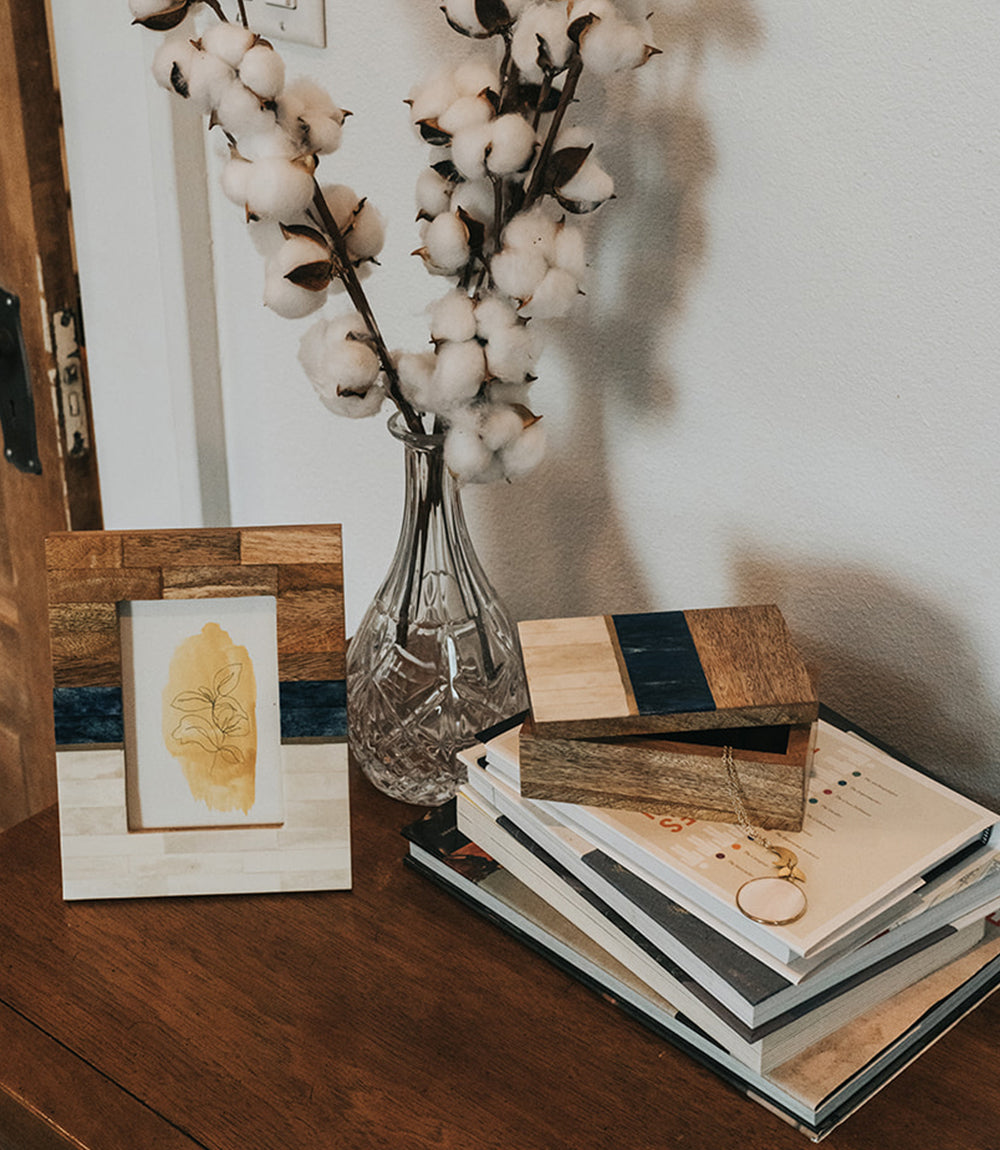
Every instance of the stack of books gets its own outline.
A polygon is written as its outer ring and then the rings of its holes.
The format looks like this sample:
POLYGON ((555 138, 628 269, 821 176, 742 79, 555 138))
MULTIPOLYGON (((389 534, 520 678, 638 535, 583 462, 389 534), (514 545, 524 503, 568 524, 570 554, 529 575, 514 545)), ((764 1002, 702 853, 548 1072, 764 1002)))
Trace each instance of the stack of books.
POLYGON ((403 831, 410 841, 407 862, 708 1066, 734 1086, 818 1142, 1000 984, 1000 929, 989 917, 1000 908, 1000 853, 996 845, 998 816, 907 764, 826 710, 813 725, 800 830, 768 830, 768 844, 795 853, 807 910, 782 926, 754 920, 740 910, 736 895, 749 880, 777 874, 774 854, 732 822, 531 797, 521 788, 521 716, 462 754, 469 776, 455 798, 403 831))

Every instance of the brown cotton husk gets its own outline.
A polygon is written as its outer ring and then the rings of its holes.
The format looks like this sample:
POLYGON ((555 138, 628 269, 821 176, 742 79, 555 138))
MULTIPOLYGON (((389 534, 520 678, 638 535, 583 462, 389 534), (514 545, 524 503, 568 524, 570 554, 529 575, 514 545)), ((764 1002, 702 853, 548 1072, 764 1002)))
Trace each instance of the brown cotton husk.
MULTIPOLYGON (((553 195, 556 200, 563 209, 568 212, 575 215, 581 215, 588 214, 594 211, 605 203, 605 200, 589 201, 573 200, 563 196, 557 191, 553 191, 553 195)), ((615 198, 613 195, 609 198, 615 198)))
POLYGON ((559 188, 570 181, 579 171, 593 149, 593 144, 583 147, 565 147, 553 152, 549 160, 546 176, 546 183, 549 190, 559 188))
POLYGON ((600 18, 593 13, 588 12, 574 20, 570 23, 567 29, 567 37, 573 42, 579 46, 581 37, 590 25, 600 18))
POLYGON ((542 417, 532 412, 529 408, 522 404, 514 402, 511 406, 521 419, 523 427, 527 428, 538 422, 542 417))
POLYGON ((143 19, 134 19, 133 24, 139 24, 154 31, 169 31, 182 23, 193 0, 179 0, 176 4, 167 10, 153 14, 143 19))
POLYGON ((333 264, 331 260, 320 260, 307 264, 300 265, 289 272, 284 277, 295 285, 314 292, 324 291, 332 281, 333 275, 333 264))
POLYGON ((284 239, 289 239, 294 236, 307 238, 325 247, 328 247, 326 237, 319 230, 308 225, 297 224, 287 225, 283 223, 278 223, 284 239))
POLYGON ((423 141, 433 146, 448 146, 451 141, 451 135, 439 127, 436 120, 420 120, 417 125, 423 141))

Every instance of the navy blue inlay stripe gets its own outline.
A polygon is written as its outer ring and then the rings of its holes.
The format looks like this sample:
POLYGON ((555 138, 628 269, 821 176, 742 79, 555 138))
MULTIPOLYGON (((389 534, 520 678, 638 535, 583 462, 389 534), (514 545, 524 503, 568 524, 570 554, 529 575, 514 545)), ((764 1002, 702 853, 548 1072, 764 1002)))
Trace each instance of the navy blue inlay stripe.
POLYGON ((53 692, 55 743, 60 746, 65 745, 99 743, 120 743, 124 742, 122 693, 119 686, 91 686, 87 687, 56 687, 53 692))
POLYGON ((679 611, 611 616, 639 715, 655 715, 715 710, 715 703, 683 612, 679 611))
POLYGON ((280 682, 279 691, 282 738, 308 737, 319 738, 345 737, 347 731, 345 682, 338 680, 321 680, 317 681, 280 682))
MULTIPOLYGON (((55 689, 53 693, 55 742, 60 746, 100 743, 122 743, 124 738, 122 696, 121 687, 92 686, 55 689)), ((344 681, 324 681, 283 682, 278 685, 282 738, 329 738, 345 736, 347 731, 345 686, 344 681)))

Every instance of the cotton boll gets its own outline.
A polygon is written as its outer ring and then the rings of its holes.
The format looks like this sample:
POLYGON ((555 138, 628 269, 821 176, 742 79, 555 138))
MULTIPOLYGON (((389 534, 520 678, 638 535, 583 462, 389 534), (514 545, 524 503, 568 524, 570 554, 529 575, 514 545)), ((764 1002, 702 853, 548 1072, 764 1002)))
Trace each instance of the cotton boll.
POLYGON ((536 207, 530 211, 521 213, 513 217, 503 230, 503 247, 525 252, 536 252, 550 264, 554 256, 557 223, 549 217, 541 207, 536 207))
POLYGON ((610 174, 603 170, 591 153, 574 176, 555 190, 557 200, 570 211, 585 212, 593 210, 612 197, 614 193, 614 182, 610 174))
POLYGON ((231 83, 235 73, 231 67, 222 59, 204 51, 196 51, 190 62, 187 74, 187 85, 190 99, 203 113, 207 114, 216 108, 222 96, 231 83))
POLYGON ((382 215, 369 200, 365 200, 355 211, 345 237, 347 251, 352 260, 357 261, 374 259, 383 249, 385 238, 385 224, 382 215))
POLYGON ((550 268, 532 295, 520 309, 520 314, 526 318, 545 319, 561 318, 567 314, 576 300, 579 290, 575 277, 563 269, 555 267, 550 268))
POLYGON ((489 383, 488 394, 492 404, 504 404, 509 406, 518 405, 528 408, 531 388, 530 383, 512 383, 494 380, 489 383))
POLYGON ((259 41, 246 52, 241 61, 238 70, 241 81, 263 100, 274 100, 280 93, 284 85, 285 73, 285 64, 279 53, 264 41, 259 41))
POLYGON ((442 6, 442 10, 452 28, 464 34, 481 40, 496 33, 503 27, 508 26, 511 20, 509 9, 500 0, 491 8, 487 8, 491 22, 488 26, 480 21, 480 7, 476 0, 447 0, 442 6))
POLYGON ((348 253, 353 260, 373 259, 383 248, 385 236, 385 224, 381 214, 368 199, 361 200, 353 189, 346 185, 323 185, 322 192, 331 213, 345 239, 348 253))
POLYGON ((266 273, 263 300, 265 306, 284 318, 297 319, 311 314, 323 306, 326 300, 326 291, 312 291, 295 284, 286 278, 284 274, 269 269, 266 273))
POLYGON ((452 193, 456 185, 433 168, 427 168, 422 170, 416 181, 416 202, 419 213, 430 218, 450 210, 452 193))
POLYGON ((534 153, 537 142, 535 132, 530 123, 519 114, 511 113, 498 117, 492 124, 489 148, 485 161, 488 171, 495 175, 507 175, 522 171, 527 167, 534 153))
POLYGON ((464 426, 451 426, 446 434, 444 449, 444 461, 446 466, 459 482, 464 483, 488 482, 499 477, 499 471, 494 453, 489 450, 474 430, 464 426))
POLYGON ((544 456, 546 444, 546 434, 542 423, 539 419, 523 429, 520 435, 500 450, 499 457, 504 475, 509 479, 516 479, 528 474, 538 466, 544 456))
POLYGON ((300 135, 303 150, 319 155, 329 155, 338 150, 343 139, 343 121, 332 116, 316 115, 310 118, 301 118, 302 129, 300 135))
POLYGON ((553 264, 569 272, 579 284, 586 274, 586 256, 585 239, 582 229, 565 222, 557 226, 553 251, 553 264))
POLYGON ((130 13, 136 21, 142 21, 152 16, 161 14, 175 7, 178 0, 129 0, 130 13))
POLYGON ((382 388, 375 386, 380 370, 378 358, 367 340, 367 330, 357 313, 328 320, 322 320, 307 331, 300 343, 299 360, 318 394, 327 407, 339 414, 359 417, 375 414, 384 399, 382 388))
POLYGON ((306 209, 313 198, 313 175, 299 164, 280 157, 263 157, 252 162, 248 176, 246 205, 250 214, 262 218, 293 218, 306 209))
POLYGON ((220 183, 224 195, 233 202, 241 206, 245 206, 248 200, 252 164, 241 156, 234 155, 225 164, 221 172, 220 183))
POLYGON ((279 157, 290 161, 299 158, 300 152, 284 130, 276 122, 270 113, 264 108, 263 118, 257 121, 257 130, 243 132, 239 137, 239 149, 242 156, 250 161, 271 157, 279 157))
POLYGON ((548 269, 547 261, 542 253, 534 250, 521 250, 513 248, 504 248, 490 260, 490 271, 495 286, 513 299, 522 301, 531 297, 544 277, 548 269))
POLYGON ((485 96, 475 95, 465 95, 459 97, 439 114, 437 123, 441 130, 452 136, 466 127, 484 123, 492 119, 494 113, 492 105, 485 96))
POLYGON ((278 121, 289 135, 303 151, 315 154, 330 154, 339 148, 343 132, 343 124, 346 113, 336 105, 331 97, 323 87, 310 79, 301 78, 287 84, 276 101, 278 121))
POLYGON ((567 35, 568 24, 565 7, 561 4, 542 1, 524 11, 515 27, 512 39, 512 56, 524 79, 529 82, 539 83, 544 79, 543 65, 559 70, 565 67, 573 46, 567 35))
POLYGON ((447 0, 442 8, 449 22, 453 25, 475 35, 483 33, 484 29, 477 16, 475 0, 447 0))
POLYGON ((432 382, 433 394, 432 409, 440 412, 473 398, 481 387, 486 371, 485 358, 482 346, 475 339, 459 343, 446 343, 437 351, 437 360, 432 382))
POLYGON ((497 380, 522 384, 533 374, 540 350, 538 337, 533 327, 520 324, 495 331, 485 344, 486 361, 489 374, 497 380))
POLYGON ((384 386, 380 383, 374 383, 362 393, 347 390, 329 392, 316 389, 321 401, 327 409, 336 414, 351 419, 369 418, 377 414, 381 409, 386 397, 384 386))
POLYGON ((432 339, 456 342, 464 342, 474 339, 476 335, 476 319, 474 301, 463 291, 455 289, 433 303, 430 309, 430 333, 432 339))
POLYGON ((326 300, 326 287, 316 291, 294 283, 287 277, 297 269, 317 265, 317 282, 329 281, 329 264, 332 256, 326 245, 308 236, 291 234, 267 258, 265 266, 265 305, 287 318, 297 318, 315 311, 326 300))
POLYGON ((655 50, 646 44, 642 31, 633 25, 620 20, 615 21, 602 19, 587 27, 581 38, 580 51, 584 65, 595 74, 605 76, 621 71, 633 69, 644 65, 655 50))
POLYGON ((519 324, 515 310, 507 298, 495 293, 489 293, 475 304, 475 315, 478 338, 488 341, 504 331, 519 324))
POLYGON ((404 398, 418 411, 426 413, 433 394, 433 376, 437 361, 434 352, 428 351, 418 353, 400 352, 395 358, 397 375, 404 398))
POLYGON ((457 93, 464 95, 478 95, 488 88, 498 90, 498 79, 496 70, 494 66, 481 57, 474 57, 464 61, 454 68, 451 74, 452 82, 457 93))
POLYGON ((256 35, 250 30, 237 23, 231 22, 219 22, 208 27, 201 36, 201 42, 204 50, 222 59, 233 68, 237 67, 245 54, 256 41, 256 35))
POLYGON ((491 405, 483 410, 480 422, 479 434, 485 446, 492 452, 497 452, 510 444, 521 435, 523 428, 523 418, 511 407, 504 405, 491 405))
POLYGON ((221 94, 215 109, 215 118, 226 132, 239 139, 249 135, 267 132, 276 126, 274 114, 262 107, 259 97, 249 90, 241 81, 234 77, 221 94))
POLYGON ((343 231, 351 221, 353 215, 360 205, 361 199, 350 186, 339 184, 323 184, 321 190, 328 207, 339 227, 343 231))
POLYGON ((491 123, 482 123, 466 126, 454 135, 451 142, 451 155, 456 168, 468 180, 480 180, 487 176, 486 153, 491 141, 491 123))
POLYGON ((485 224, 492 223, 495 209, 493 185, 488 179, 464 181, 455 188, 450 201, 451 210, 457 213, 461 211, 473 219, 485 224))
POLYGON ((434 120, 462 94, 476 94, 481 88, 468 91, 461 90, 457 87, 453 70, 440 71, 411 90, 409 99, 411 122, 417 124, 425 120, 434 120))
POLYGON ((454 274, 464 266, 470 256, 468 228, 455 213, 440 214, 429 222, 424 233, 424 248, 422 254, 429 269, 438 274, 454 274))
POLYGON ((152 69, 154 78, 161 87, 184 97, 189 98, 189 78, 193 62, 200 53, 187 36, 174 36, 166 38, 161 42, 154 55, 152 69))

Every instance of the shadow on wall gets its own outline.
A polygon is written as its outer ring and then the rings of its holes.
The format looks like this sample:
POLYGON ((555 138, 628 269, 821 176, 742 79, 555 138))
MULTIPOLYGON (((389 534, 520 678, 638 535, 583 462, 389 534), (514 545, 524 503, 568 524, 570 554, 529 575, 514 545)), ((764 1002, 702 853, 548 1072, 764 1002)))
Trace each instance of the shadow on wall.
MULTIPOLYGON (((520 618, 653 609, 651 592, 618 511, 608 444, 608 426, 623 419, 655 422, 671 418, 677 386, 670 368, 670 345, 706 251, 708 231, 705 201, 715 162, 710 127, 700 103, 699 80, 707 50, 717 44, 737 54, 751 53, 761 40, 760 25, 749 0, 692 0, 669 15, 656 14, 651 18, 652 40, 664 50, 641 74, 645 89, 630 75, 611 85, 602 108, 595 109, 592 122, 603 126, 597 147, 604 165, 616 175, 617 198, 589 218, 588 250, 593 271, 587 299, 563 326, 553 325, 539 383, 538 407, 545 412, 545 364, 559 360, 568 382, 564 416, 551 416, 549 455, 535 475, 501 491, 476 493, 477 541, 498 591, 520 618)), ((667 524, 650 523, 650 531, 669 529, 667 524)))
POLYGON ((775 602, 781 607, 807 665, 817 673, 821 700, 922 765, 929 773, 992 809, 1000 809, 1000 709, 984 681, 975 646, 962 620, 942 609, 942 605, 887 579, 884 574, 859 566, 782 564, 770 558, 743 558, 735 563, 734 582, 739 602, 775 602))

